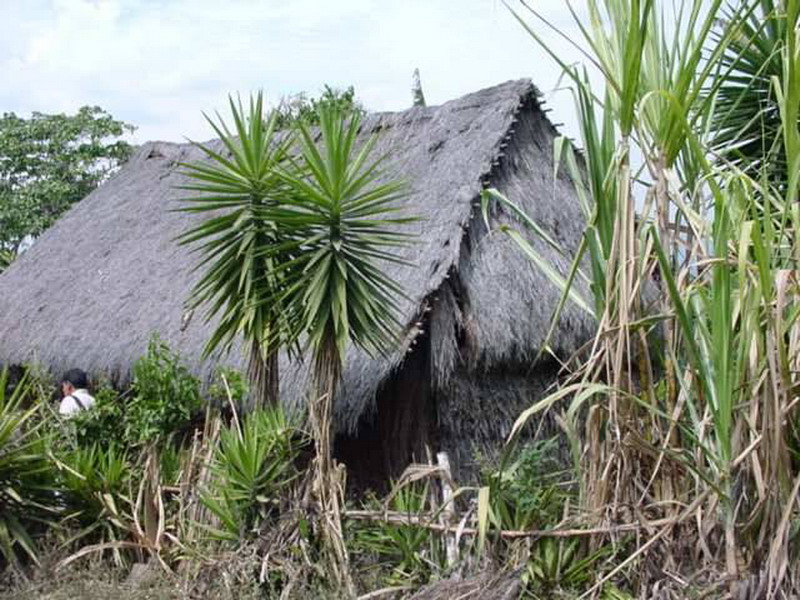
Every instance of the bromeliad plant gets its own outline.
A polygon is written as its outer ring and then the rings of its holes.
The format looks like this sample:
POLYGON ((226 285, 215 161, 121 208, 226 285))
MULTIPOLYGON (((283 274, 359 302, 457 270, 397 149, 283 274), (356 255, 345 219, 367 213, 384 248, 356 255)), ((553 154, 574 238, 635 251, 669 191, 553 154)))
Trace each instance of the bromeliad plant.
POLYGON ((114 445, 95 444, 62 449, 53 458, 65 511, 63 524, 70 533, 70 538, 63 543, 68 548, 76 547, 80 558, 88 547, 101 552, 110 551, 117 566, 125 563, 125 547, 130 543, 131 533, 134 529, 131 512, 134 504, 131 494, 131 482, 137 480, 141 474, 138 466, 131 463, 125 451, 114 445))
MULTIPOLYGON (((445 571, 445 550, 442 536, 422 525, 393 523, 372 522, 356 523, 350 525, 351 551, 375 562, 363 569, 376 568, 383 576, 386 586, 410 586, 423 584, 445 571)), ((398 515, 424 523, 431 514, 436 514, 435 506, 431 506, 430 485, 418 481, 392 486, 393 491, 386 503, 382 502, 371 503, 379 510, 390 509, 398 515)))

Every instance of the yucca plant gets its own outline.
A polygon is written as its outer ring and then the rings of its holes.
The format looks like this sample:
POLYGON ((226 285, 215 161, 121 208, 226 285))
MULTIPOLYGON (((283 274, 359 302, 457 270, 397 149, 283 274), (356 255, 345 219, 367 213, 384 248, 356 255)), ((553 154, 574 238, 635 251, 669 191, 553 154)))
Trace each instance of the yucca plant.
POLYGON ((35 562, 39 560, 35 540, 37 534, 54 523, 57 516, 55 505, 55 487, 46 456, 47 445, 42 432, 43 421, 36 419, 40 408, 34 401, 32 407, 26 407, 26 403, 35 399, 30 397, 34 389, 30 379, 26 376, 9 391, 9 372, 4 368, 0 374, 0 557, 5 564, 17 565, 20 557, 24 555, 35 562))
POLYGON ((361 115, 344 113, 334 106, 320 106, 319 111, 319 141, 315 129, 302 121, 298 125, 299 156, 293 161, 293 168, 281 173, 288 192, 283 202, 273 210, 282 232, 294 240, 291 250, 297 257, 287 275, 285 290, 278 304, 291 306, 290 313, 298 317, 292 330, 292 338, 303 341, 313 355, 313 374, 309 413, 316 449, 317 480, 315 484, 321 511, 325 516, 323 531, 336 576, 352 593, 352 585, 347 574, 347 553, 343 543, 340 519, 342 484, 332 461, 332 407, 343 368, 347 347, 352 343, 372 354, 389 354, 399 341, 398 301, 403 291, 383 270, 386 263, 404 263, 397 250, 409 242, 409 234, 400 228, 413 219, 399 214, 406 187, 401 180, 386 171, 385 157, 375 155, 376 135, 360 141, 361 115))
POLYGON ((282 228, 274 220, 270 210, 282 202, 285 195, 285 183, 278 170, 287 163, 292 137, 288 132, 278 133, 278 113, 265 114, 262 95, 258 94, 245 109, 240 101, 230 100, 233 130, 218 115, 218 122, 205 116, 222 143, 219 148, 209 144, 194 144, 206 155, 207 161, 184 164, 184 172, 190 181, 179 188, 195 194, 183 199, 185 205, 180 210, 206 217, 180 237, 180 243, 193 246, 200 256, 198 267, 202 274, 192 293, 191 308, 206 307, 208 318, 218 317, 218 322, 206 346, 206 354, 227 349, 242 336, 249 353, 250 391, 257 405, 278 400, 278 352, 283 342, 284 322, 291 320, 291 307, 280 302, 284 270, 294 257, 282 247, 282 228))
POLYGON ((219 520, 219 526, 210 528, 210 532, 213 538, 239 543, 255 536, 270 517, 276 515, 280 507, 282 496, 298 474, 294 464, 300 447, 301 439, 299 431, 290 424, 280 407, 276 406, 257 410, 249 414, 240 425, 236 420, 228 428, 221 431, 219 441, 211 465, 211 478, 201 497, 202 504, 219 520))
POLYGON ((230 158, 209 146, 198 145, 211 162, 185 165, 186 174, 195 181, 181 187, 199 194, 186 199, 185 211, 209 215, 207 219, 182 236, 182 244, 199 244, 205 272, 196 287, 194 305, 210 304, 209 316, 220 315, 220 322, 207 346, 207 351, 230 345, 241 334, 251 347, 251 392, 259 398, 277 395, 277 351, 282 347, 297 348, 303 343, 313 352, 313 386, 310 416, 315 432, 320 481, 316 488, 320 493, 330 539, 339 563, 344 566, 348 558, 342 545, 336 485, 331 483, 331 409, 347 346, 351 341, 373 353, 389 352, 398 341, 397 298, 401 290, 382 270, 383 262, 400 260, 394 249, 408 238, 396 229, 410 219, 396 215, 405 186, 385 174, 383 158, 372 155, 376 137, 357 145, 361 114, 341 111, 337 105, 318 105, 320 141, 306 120, 296 122, 297 156, 291 157, 294 133, 276 133, 277 113, 265 118, 260 94, 245 115, 241 104, 231 104, 236 136, 220 119, 219 125, 209 119, 230 158))
POLYGON ((414 219, 400 214, 407 189, 402 180, 386 172, 386 157, 375 155, 374 148, 378 138, 374 135, 358 143, 361 115, 342 112, 335 107, 322 106, 319 115, 319 142, 314 128, 302 122, 298 125, 299 157, 293 161, 295 169, 282 172, 288 189, 284 201, 275 211, 275 220, 293 240, 298 256, 283 299, 300 314, 294 332, 297 337, 307 336, 306 342, 314 357, 315 393, 333 398, 342 369, 346 349, 351 342, 374 354, 388 353, 396 347, 401 326, 398 320, 398 301, 404 292, 383 270, 385 262, 406 264, 397 251, 409 243, 409 234, 400 228, 414 219))

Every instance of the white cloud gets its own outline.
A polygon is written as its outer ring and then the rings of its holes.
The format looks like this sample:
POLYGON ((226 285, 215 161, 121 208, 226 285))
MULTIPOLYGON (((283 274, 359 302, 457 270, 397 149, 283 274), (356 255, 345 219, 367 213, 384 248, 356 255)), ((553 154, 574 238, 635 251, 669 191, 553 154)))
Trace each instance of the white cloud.
MULTIPOLYGON (((353 84, 367 108, 379 110, 399 110, 410 104, 410 80, 413 69, 419 66, 428 103, 439 103, 468 92, 512 78, 529 77, 545 92, 556 86, 560 71, 499 2, 494 0, 292 0, 37 0, 30 2, 4 1, 0 7, 0 23, 5 24, 0 47, 0 70, 5 76, 0 92, 0 109, 21 113, 71 111, 85 104, 96 104, 139 127, 135 140, 205 138, 211 136, 200 112, 224 107, 227 93, 263 89, 272 100, 304 90, 314 93, 325 83, 342 86, 353 84)), ((578 31, 570 24, 563 0, 539 0, 536 5, 575 38, 578 31)), ((554 104, 554 120, 567 121, 568 133, 575 134, 571 100, 562 94, 554 104)), ((560 55, 574 61, 580 58, 572 46, 548 31, 542 34, 560 55)))

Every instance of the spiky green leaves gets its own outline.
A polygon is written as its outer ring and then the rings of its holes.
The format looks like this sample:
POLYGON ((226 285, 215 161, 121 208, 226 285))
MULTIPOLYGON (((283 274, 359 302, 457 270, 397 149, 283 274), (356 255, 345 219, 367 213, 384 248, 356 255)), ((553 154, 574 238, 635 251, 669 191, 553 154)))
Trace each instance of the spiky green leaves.
POLYGON ((190 182, 181 188, 193 192, 181 210, 201 214, 207 218, 181 236, 181 243, 195 246, 200 255, 203 274, 193 292, 192 306, 207 305, 209 318, 219 316, 218 324, 207 346, 207 353, 219 347, 228 348, 240 333, 272 355, 282 345, 296 346, 303 341, 316 351, 324 345, 335 349, 340 361, 350 340, 371 353, 385 353, 395 345, 399 328, 397 302, 402 290, 383 271, 388 262, 402 262, 396 250, 408 240, 398 228, 411 220, 397 213, 406 187, 383 171, 384 159, 374 155, 376 138, 359 139, 361 116, 328 106, 319 106, 319 129, 300 120, 295 131, 276 132, 276 114, 265 119, 261 95, 251 101, 247 114, 241 104, 231 101, 233 132, 219 118, 219 123, 208 119, 221 141, 222 148, 197 144, 209 160, 183 165, 190 182))
POLYGON ((190 182, 180 188, 196 194, 183 199, 186 204, 181 210, 201 214, 206 218, 182 235, 180 243, 193 245, 202 258, 198 268, 204 273, 193 290, 191 307, 207 306, 209 318, 219 314, 219 322, 205 349, 208 353, 219 347, 228 348, 240 333, 249 341, 255 341, 269 354, 280 342, 279 321, 288 316, 283 307, 274 302, 281 287, 281 265, 293 258, 277 250, 282 242, 278 226, 269 210, 279 204, 285 196, 285 186, 280 170, 287 162, 292 139, 290 135, 276 133, 276 114, 265 119, 262 96, 250 100, 247 114, 240 102, 230 101, 233 132, 219 116, 218 123, 206 117, 222 143, 220 149, 211 144, 195 144, 210 160, 182 165, 190 182))
POLYGON ((320 112, 319 145, 315 140, 315 131, 303 123, 299 128, 299 155, 294 172, 284 172, 284 179, 291 192, 279 210, 277 219, 296 241, 299 259, 291 274, 292 282, 285 300, 297 308, 302 316, 299 331, 308 335, 308 343, 315 349, 320 348, 325 340, 334 342, 341 358, 349 339, 372 354, 385 352, 394 346, 399 328, 397 299, 403 292, 382 270, 388 262, 403 262, 397 253, 397 248, 407 243, 408 236, 398 228, 412 220, 397 213, 406 189, 403 183, 386 175, 382 170, 383 159, 373 156, 375 136, 358 146, 357 139, 361 121, 358 115, 348 118, 335 109, 323 108, 320 112))
POLYGON ((41 422, 34 423, 38 407, 25 408, 26 400, 32 389, 33 381, 27 376, 9 392, 8 369, 3 369, 0 373, 0 559, 7 564, 16 564, 21 552, 37 563, 38 556, 33 534, 35 528, 50 521, 55 511, 52 505, 55 498, 53 482, 47 471, 46 448, 41 422))
POLYGON ((724 28, 716 32, 717 44, 727 35, 727 43, 719 65, 721 75, 715 96, 714 115, 711 146, 720 156, 756 178, 763 172, 772 183, 785 186, 787 178, 786 156, 782 142, 783 136, 778 95, 780 91, 774 84, 784 76, 786 18, 778 3, 773 0, 756 0, 744 9, 735 10, 731 7, 725 11, 724 28))

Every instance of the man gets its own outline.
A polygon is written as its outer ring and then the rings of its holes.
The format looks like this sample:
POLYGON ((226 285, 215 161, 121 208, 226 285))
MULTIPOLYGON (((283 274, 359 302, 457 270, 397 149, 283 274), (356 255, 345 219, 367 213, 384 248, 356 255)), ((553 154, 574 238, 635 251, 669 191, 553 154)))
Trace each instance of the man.
POLYGON ((87 375, 82 369, 71 369, 64 374, 61 381, 61 389, 63 396, 59 408, 59 414, 69 417, 82 410, 88 409, 94 404, 95 400, 88 392, 88 380, 87 375))

